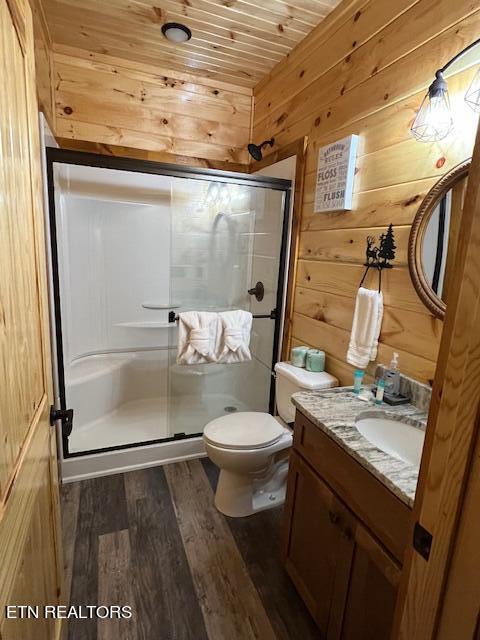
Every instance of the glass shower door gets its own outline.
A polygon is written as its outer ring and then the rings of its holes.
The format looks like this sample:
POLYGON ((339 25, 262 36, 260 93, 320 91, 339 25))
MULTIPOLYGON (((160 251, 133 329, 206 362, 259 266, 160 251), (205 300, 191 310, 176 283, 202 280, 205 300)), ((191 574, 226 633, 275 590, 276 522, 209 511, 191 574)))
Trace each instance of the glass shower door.
MULTIPOLYGON (((172 182, 171 273, 171 300, 174 313, 191 310, 216 311, 243 309, 258 315, 268 315, 277 305, 280 262, 284 224, 285 191, 236 184, 173 178, 172 182), (265 290, 263 300, 259 301, 247 293, 260 280, 265 290)), ((171 437, 180 437, 202 433, 204 426, 212 419, 237 411, 269 411, 271 372, 274 350, 276 321, 269 318, 253 319, 250 347, 253 359, 242 363, 185 365, 177 364, 178 327, 169 332, 169 428, 171 437)))
POLYGON ((60 392, 64 406, 74 409, 73 429, 68 440, 68 454, 72 455, 151 442, 168 437, 168 380, 169 344, 170 266, 171 188, 170 177, 88 166, 54 163, 53 168, 55 195, 55 218, 53 222, 56 236, 58 292, 61 308, 57 323, 62 328, 60 378, 63 382, 60 392))
POLYGON ((285 228, 286 182, 238 175, 216 176, 149 163, 136 168, 124 160, 51 149, 49 165, 53 275, 58 358, 58 377, 61 408, 74 410, 73 431, 64 423, 63 438, 66 457, 155 443, 201 434, 209 420, 236 411, 269 411, 271 370, 279 324, 268 316, 279 304, 278 287, 285 228), (250 344, 252 359, 238 364, 177 365, 178 325, 168 317, 186 310, 219 310, 244 309, 267 317, 253 320, 250 344), (259 302, 247 292, 260 280, 264 286, 264 298, 259 302))

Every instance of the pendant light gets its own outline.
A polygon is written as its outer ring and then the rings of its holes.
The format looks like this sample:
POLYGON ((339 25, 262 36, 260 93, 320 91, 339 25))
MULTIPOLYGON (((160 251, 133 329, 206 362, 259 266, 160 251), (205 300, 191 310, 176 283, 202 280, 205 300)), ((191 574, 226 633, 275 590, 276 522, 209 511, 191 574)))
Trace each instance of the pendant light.
MULTIPOLYGON (((412 135, 418 140, 424 142, 431 142, 443 139, 452 131, 454 124, 450 106, 447 85, 444 75, 445 71, 457 60, 480 43, 479 38, 457 54, 451 60, 435 73, 435 79, 429 87, 411 128, 412 135)), ((475 111, 480 112, 480 69, 475 76, 465 96, 466 103, 475 111)))
POLYGON ((423 100, 413 124, 411 128, 412 135, 418 140, 425 142, 429 142, 443 139, 449 134, 453 127, 453 121, 448 94, 447 85, 441 70, 437 70, 435 78, 423 100))

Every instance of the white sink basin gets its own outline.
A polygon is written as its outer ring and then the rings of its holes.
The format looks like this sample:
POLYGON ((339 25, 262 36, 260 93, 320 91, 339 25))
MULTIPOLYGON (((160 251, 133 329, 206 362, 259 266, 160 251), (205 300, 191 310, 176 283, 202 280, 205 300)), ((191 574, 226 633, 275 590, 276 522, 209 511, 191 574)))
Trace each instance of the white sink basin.
POLYGON ((356 421, 356 426, 359 432, 372 444, 386 453, 403 461, 409 464, 419 467, 423 448, 425 434, 423 430, 409 424, 382 417, 359 417, 356 421))

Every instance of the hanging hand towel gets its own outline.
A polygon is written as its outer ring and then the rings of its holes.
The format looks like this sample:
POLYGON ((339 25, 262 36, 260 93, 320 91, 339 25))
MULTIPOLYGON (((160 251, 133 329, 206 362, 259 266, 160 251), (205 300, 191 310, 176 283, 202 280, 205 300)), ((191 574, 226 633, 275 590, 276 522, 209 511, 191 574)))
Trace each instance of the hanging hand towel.
POLYGON ((241 310, 235 310, 218 313, 219 318, 216 353, 216 362, 221 363, 237 363, 251 360, 251 354, 249 349, 251 326, 252 328, 252 313, 241 310))
POLYGON ((383 315, 383 294, 380 292, 360 287, 357 294, 351 334, 349 346, 347 354, 347 362, 360 369, 365 369, 370 361, 375 360, 377 354, 378 340, 380 333, 383 315))
POLYGON ((218 318, 217 313, 191 311, 179 314, 179 330, 178 341, 177 364, 187 365, 208 363, 215 362, 215 348, 217 332, 218 318))

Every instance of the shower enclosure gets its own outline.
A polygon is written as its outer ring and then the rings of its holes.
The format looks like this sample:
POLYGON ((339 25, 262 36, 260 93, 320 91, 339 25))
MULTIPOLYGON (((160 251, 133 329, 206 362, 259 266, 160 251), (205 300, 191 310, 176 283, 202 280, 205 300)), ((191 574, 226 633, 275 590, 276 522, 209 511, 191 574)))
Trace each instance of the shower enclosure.
POLYGON ((288 239, 289 181, 223 172, 211 172, 49 148, 47 167, 49 193, 59 397, 62 410, 74 409, 73 425, 65 419, 62 430, 64 458, 199 437, 208 421, 234 411, 272 411, 274 407, 272 367, 278 358, 282 313, 283 280, 288 239), (185 310, 217 310, 246 309, 254 314, 251 344, 252 360, 241 364, 176 365, 178 327, 174 316, 185 310), (263 282, 264 298, 259 300, 248 292, 258 282, 263 282))

